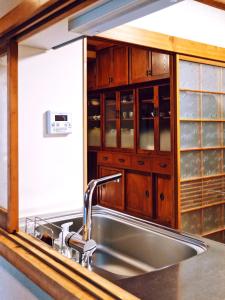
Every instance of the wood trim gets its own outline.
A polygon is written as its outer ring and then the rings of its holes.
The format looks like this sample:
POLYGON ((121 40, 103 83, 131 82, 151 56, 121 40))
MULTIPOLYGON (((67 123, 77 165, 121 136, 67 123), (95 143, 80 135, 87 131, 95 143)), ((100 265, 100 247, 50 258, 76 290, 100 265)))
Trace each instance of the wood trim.
POLYGON ((89 271, 78 264, 65 257, 64 257, 51 248, 32 237, 24 233, 20 232, 15 235, 9 234, 3 230, 0 229, 0 254, 29 278, 55 299, 81 299, 86 300, 93 299, 114 299, 135 300, 139 299, 98 275, 89 271))
POLYGON ((88 115, 87 108, 88 110, 87 87, 87 42, 87 38, 84 38, 82 43, 83 51, 83 156, 84 154, 83 161, 83 173, 84 171, 83 178, 83 189, 85 190, 88 183, 88 138, 87 134, 88 130, 88 115))
POLYGON ((223 201, 213 203, 200 206, 195 207, 188 209, 189 208, 181 210, 181 213, 191 212, 194 211, 206 208, 215 206, 219 206, 225 204, 225 200, 223 201))
POLYGON ((0 228, 2 228, 6 229, 7 227, 7 219, 8 213, 6 209, 2 208, 0 208, 0 228))
POLYGON ((16 42, 12 40, 9 44, 8 51, 8 106, 9 104, 8 113, 8 119, 9 117, 8 126, 9 131, 8 133, 9 149, 8 147, 9 159, 9 164, 8 171, 9 183, 8 208, 7 229, 10 233, 18 230, 18 46, 16 42))
MULTIPOLYGON (((181 60, 189 61, 190 62, 194 62, 198 63, 211 65, 214 66, 225 67, 225 63, 217 61, 207 59, 203 58, 196 57, 192 57, 185 55, 180 55, 179 58, 181 60)), ((220 48, 223 49, 225 50, 224 48, 220 48)))
POLYGON ((180 214, 181 208, 181 192, 180 185, 181 179, 180 160, 180 147, 181 149, 180 142, 180 101, 179 84, 180 80, 179 63, 179 59, 180 59, 179 55, 176 55, 176 96, 175 94, 176 100, 175 98, 176 104, 176 131, 176 139, 175 137, 176 143, 176 148, 175 152, 176 158, 176 164, 177 183, 176 181, 177 187, 177 208, 176 206, 177 212, 177 224, 176 224, 178 229, 181 228, 181 212, 180 214))
POLYGON ((0 19, 0 36, 2 36, 6 31, 11 30, 22 23, 31 18, 36 14, 50 6, 58 2, 57 0, 41 0, 43 1, 36 0, 32 0, 32 1, 28 0, 24 0, 20 4, 10 11, 0 19))
POLYGON ((153 32, 147 30, 139 29, 131 26, 125 25, 120 26, 97 35, 99 37, 107 38, 113 40, 140 45, 153 48, 186 55, 199 57, 225 62, 225 49, 219 47, 193 41, 171 36, 164 34, 153 32))
MULTIPOLYGON (((4 25, 4 30, 0 31, 0 37, 2 37, 2 42, 7 39, 12 39, 10 38, 16 37, 19 42, 39 32, 73 14, 85 8, 94 4, 98 0, 84 0, 86 1, 70 0, 65 1, 57 0, 49 0, 43 5, 43 1, 37 0, 31 0, 33 1, 25 0, 31 2, 36 2, 36 10, 34 6, 31 10, 23 10, 20 17, 21 18, 25 18, 16 23, 18 24, 12 28, 12 16, 9 15, 5 16, 4 23, 2 19, 0 19, 0 29, 2 24, 4 25)), ((10 12, 16 16, 18 13, 18 7, 10 12)))
POLYGON ((202 90, 196 90, 190 89, 180 88, 180 91, 183 92, 190 92, 195 93, 206 94, 221 95, 225 95, 225 92, 217 92, 202 90))
POLYGON ((223 0, 195 0, 203 4, 207 5, 220 9, 225 10, 225 1, 223 0))

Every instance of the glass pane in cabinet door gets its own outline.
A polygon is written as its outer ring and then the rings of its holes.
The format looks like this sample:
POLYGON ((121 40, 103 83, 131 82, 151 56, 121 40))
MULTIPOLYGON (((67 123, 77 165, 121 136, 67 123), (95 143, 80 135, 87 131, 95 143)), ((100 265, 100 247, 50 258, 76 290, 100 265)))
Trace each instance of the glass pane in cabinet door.
POLYGON ((171 114, 170 107, 170 87, 169 85, 165 85, 163 86, 159 86, 159 124, 160 144, 160 151, 170 151, 171 149, 171 142, 170 121, 171 114))
POLYGON ((222 207, 220 204, 219 206, 215 206, 206 208, 203 210, 203 230, 204 232, 208 232, 213 230, 221 228, 223 226, 222 221, 222 207))
POLYGON ((101 133, 100 129, 101 119, 100 100, 100 94, 95 94, 97 95, 89 95, 88 98, 88 146, 96 147, 100 147, 101 145, 101 133))
POLYGON ((131 91, 125 91, 120 93, 120 114, 121 126, 121 147, 124 148, 134 148, 134 97, 132 89, 131 91))
POLYGON ((105 146, 108 147, 117 147, 117 139, 116 120, 117 115, 116 104, 116 93, 114 92, 110 92, 105 94, 105 146))
POLYGON ((0 207, 7 209, 8 205, 8 149, 8 102, 7 91, 8 93, 7 84, 7 55, 2 55, 4 56, 0 56, 0 165, 1 169, 0 176, 0 207))
POLYGON ((139 89, 139 145, 140 149, 147 150, 154 150, 154 107, 153 92, 153 88, 151 87, 152 88, 147 88, 139 89))

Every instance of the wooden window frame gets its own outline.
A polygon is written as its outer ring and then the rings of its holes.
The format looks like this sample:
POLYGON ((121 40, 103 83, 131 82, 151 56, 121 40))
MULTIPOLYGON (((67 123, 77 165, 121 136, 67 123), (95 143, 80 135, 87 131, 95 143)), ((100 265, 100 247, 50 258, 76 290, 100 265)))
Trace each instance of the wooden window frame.
POLYGON ((11 233, 18 231, 18 45, 15 40, 11 40, 6 47, 6 49, 2 49, 1 53, 7 54, 7 83, 8 117, 8 155, 9 159, 8 164, 8 196, 7 209, 0 208, 0 226, 6 230, 11 233))

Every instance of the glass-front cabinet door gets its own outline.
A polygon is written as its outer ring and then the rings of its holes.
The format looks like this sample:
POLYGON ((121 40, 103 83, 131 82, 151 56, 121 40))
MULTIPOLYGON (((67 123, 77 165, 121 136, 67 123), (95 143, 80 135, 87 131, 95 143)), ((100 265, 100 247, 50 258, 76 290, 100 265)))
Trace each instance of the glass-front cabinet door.
POLYGON ((134 141, 135 133, 135 125, 134 118, 135 120, 134 101, 135 96, 134 94, 134 90, 130 89, 132 90, 122 91, 119 93, 120 97, 120 147, 123 148, 130 149, 134 149, 134 145, 135 145, 134 141))
POLYGON ((141 150, 155 150, 154 125, 155 110, 154 103, 154 88, 152 87, 147 87, 143 88, 139 88, 138 91, 138 119, 139 117, 138 124, 138 149, 141 150))
POLYGON ((118 145, 117 140, 117 125, 118 113, 116 97, 116 92, 112 91, 114 92, 108 92, 104 93, 104 146, 108 148, 117 148, 118 145))
POLYGON ((88 146, 91 147, 95 147, 99 148, 101 145, 101 98, 100 93, 94 93, 88 95, 88 146))
POLYGON ((171 85, 168 84, 164 85, 160 85, 159 88, 158 92, 159 106, 159 150, 162 151, 171 151, 171 139, 170 122, 171 118, 170 97, 170 86, 171 85))

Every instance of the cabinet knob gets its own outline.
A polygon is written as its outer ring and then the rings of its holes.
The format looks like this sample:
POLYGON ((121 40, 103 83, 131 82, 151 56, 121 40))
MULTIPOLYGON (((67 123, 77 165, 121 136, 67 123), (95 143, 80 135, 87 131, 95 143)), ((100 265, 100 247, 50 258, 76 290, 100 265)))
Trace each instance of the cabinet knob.
POLYGON ((115 82, 114 81, 113 77, 111 77, 111 83, 115 82))
POLYGON ((148 70, 146 70, 146 76, 148 76, 148 70))
POLYGON ((158 165, 162 168, 166 168, 167 166, 167 164, 165 163, 161 163, 158 165))
POLYGON ((140 165, 144 165, 144 161, 141 161, 141 160, 137 162, 139 166, 140 165))
POLYGON ((162 202, 165 198, 164 193, 160 193, 160 199, 162 202))
POLYGON ((147 189, 145 192, 145 195, 148 199, 149 197, 149 191, 147 189))
POLYGON ((122 163, 126 162, 125 161, 125 159, 121 158, 119 158, 118 161, 122 163))
POLYGON ((105 156, 103 158, 104 161, 108 160, 108 158, 109 157, 105 156))

